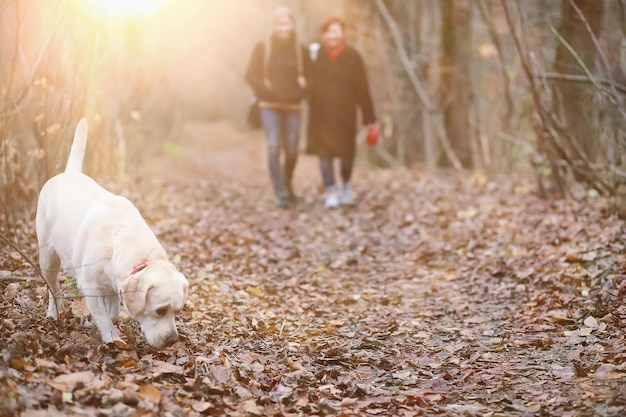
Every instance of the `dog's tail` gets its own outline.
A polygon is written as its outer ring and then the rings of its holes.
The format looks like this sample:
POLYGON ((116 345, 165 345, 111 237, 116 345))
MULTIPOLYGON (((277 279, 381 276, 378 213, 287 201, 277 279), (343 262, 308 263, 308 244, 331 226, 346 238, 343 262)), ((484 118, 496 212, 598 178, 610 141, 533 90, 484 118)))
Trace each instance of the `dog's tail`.
POLYGON ((67 164, 64 172, 82 172, 84 156, 86 150, 88 126, 86 119, 84 118, 79 121, 76 129, 67 164))

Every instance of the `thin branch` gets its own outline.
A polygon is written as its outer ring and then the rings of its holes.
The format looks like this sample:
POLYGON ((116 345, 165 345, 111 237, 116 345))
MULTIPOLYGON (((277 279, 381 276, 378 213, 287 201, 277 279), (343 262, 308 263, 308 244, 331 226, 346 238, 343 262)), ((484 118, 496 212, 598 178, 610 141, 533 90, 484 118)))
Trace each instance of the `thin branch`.
POLYGON ((10 276, 4 276, 0 277, 0 281, 32 281, 41 282, 45 281, 42 278, 38 277, 30 277, 12 276, 8 275, 10 276))
MULTIPOLYGON (((412 85, 419 97, 424 107, 430 112, 434 112, 436 109, 429 97, 424 87, 417 76, 412 67, 412 63, 407 53, 401 33, 395 21, 389 12, 383 0, 375 0, 375 3, 388 26, 394 39, 399 57, 403 67, 410 80, 412 85)), ((439 139, 445 154, 455 169, 461 170, 462 166, 451 145, 447 139, 445 130, 441 122, 435 121, 435 128, 438 132, 439 139)), ((429 123, 425 119, 424 124, 429 123)))
MULTIPOLYGON (((551 31, 557 38, 566 48, 574 58, 577 62, 580 67, 585 73, 588 79, 598 91, 604 91, 596 77, 592 73, 590 69, 586 66, 582 59, 569 43, 562 37, 550 22, 548 22, 551 31)), ((608 95, 609 101, 619 109, 620 105, 619 104, 614 96, 608 95)))
MULTIPOLYGON (((58 30, 60 20, 65 4, 65 0, 62 0, 55 17, 55 21, 53 27, 48 36, 30 72, 24 85, 18 93, 11 106, 11 112, 7 111, 5 106, 3 117, 11 116, 18 113, 17 107, 28 94, 30 85, 31 87, 37 74, 42 61, 49 48, 51 42, 58 30)), ((15 7, 18 7, 17 3, 15 7)))
POLYGON ((5 107, 13 85, 14 75, 15 69, 17 65, 17 60, 19 52, 19 44, 20 38, 21 22, 19 10, 19 2, 16 0, 15 3, 15 24, 16 22, 15 33, 16 33, 15 40, 14 49, 9 70, 9 74, 8 79, 6 83, 6 90, 4 94, 5 107))
POLYGON ((384 160, 391 166, 396 166, 398 165, 398 161, 388 152, 383 148, 379 146, 373 147, 373 151, 384 160))
MULTIPOLYGON (((561 131, 568 137, 570 146, 576 151, 577 157, 583 164, 585 169, 579 169, 573 162, 575 161, 571 158, 564 158, 568 165, 583 178, 587 181, 610 192, 611 188, 608 184, 599 177, 593 169, 585 151, 580 146, 578 142, 572 138, 570 134, 557 124, 553 123, 561 131)), ((551 22, 547 21, 551 31, 572 55, 589 79, 589 80, 598 91, 603 91, 595 77, 572 46, 561 36, 551 22)), ((619 106, 614 97, 609 95, 609 99, 614 105, 619 106)))
MULTIPOLYGON (((551 31, 570 53, 574 58, 580 67, 589 79, 589 80, 598 91, 604 91, 601 87, 599 83, 596 78, 591 71, 585 64, 582 59, 574 49, 558 32, 550 22, 548 22, 549 27, 551 31)), ((604 94, 614 106, 619 109, 620 105, 614 96, 604 94)))
POLYGON ((58 29, 61 16, 64 9, 65 4, 65 0, 62 0, 56 15, 54 23, 52 29, 49 34, 34 64, 29 76, 29 83, 26 85, 31 85, 35 77, 44 56, 47 52, 49 48, 50 44, 56 33, 58 29))
POLYGON ((388 26, 390 30, 396 46, 400 60, 409 78, 423 105, 430 111, 434 110, 434 106, 428 96, 424 87, 413 70, 412 67, 412 63, 407 53, 401 33, 396 23, 387 8, 383 0, 375 0, 378 9, 388 26))
POLYGON ((511 143, 516 145, 526 150, 534 156, 539 158, 543 158, 543 155, 533 148, 529 143, 518 138, 508 133, 504 132, 499 132, 495 137, 511 143))
MULTIPOLYGON (((574 1, 570 0, 570 3, 576 12, 579 18, 583 23, 601 59, 607 74, 611 78, 611 69, 606 56, 595 34, 590 26, 588 21, 580 9, 575 3, 574 1)), ((609 82, 608 86, 612 91, 613 95, 607 95, 611 104, 613 104, 623 118, 626 119, 626 114, 622 108, 617 97, 618 93, 614 82, 609 82)))
MULTIPOLYGON (((544 107, 537 90, 536 80, 525 55, 521 53, 521 44, 517 36, 513 36, 517 48, 520 55, 522 67, 529 81, 534 104, 541 122, 542 131, 537 133, 540 141, 543 137, 549 140, 549 144, 563 162, 582 179, 595 187, 600 191, 611 193, 611 187, 594 170, 588 158, 577 142, 566 130, 562 128, 552 114, 544 107), (567 140, 569 147, 564 147, 560 142, 560 138, 564 136, 567 140), (568 151, 575 152, 575 157, 570 156, 568 151)), ((552 31, 572 54, 586 73, 592 83, 597 87, 597 81, 570 45, 559 35, 550 22, 548 23, 552 31)), ((550 163, 556 184, 563 195, 566 190, 565 183, 561 176, 556 160, 548 155, 548 162, 550 163)), ((507 21, 513 34, 512 20, 505 0, 501 0, 507 21)))
POLYGON ((514 103, 510 80, 506 70, 507 68, 504 55, 504 49, 498 35, 492 18, 488 14, 487 6, 484 4, 484 0, 476 0, 479 12, 483 21, 486 26, 490 38, 497 51, 498 60, 500 67, 501 75, 505 85, 505 94, 504 96, 507 108, 505 116, 506 123, 510 126, 510 121, 514 112, 514 103))
POLYGON ((22 250, 7 237, 1 232, 0 233, 0 239, 4 241, 11 247, 21 255, 26 261, 28 263, 36 270, 39 276, 43 278, 43 276, 39 268, 22 250))
MULTIPOLYGON (((550 72, 538 74, 539 73, 533 73, 533 76, 556 80, 576 82, 587 83, 593 84, 591 79, 585 75, 568 74, 562 73, 550 72)), ((626 94, 626 85, 618 84, 610 80, 597 78, 595 80, 598 84, 613 88, 622 94, 626 94)))
MULTIPOLYGON (((529 84, 531 96, 541 125, 533 122, 533 127, 537 136, 538 142, 541 150, 541 142, 543 138, 551 138, 550 134, 546 135, 549 131, 544 108, 536 84, 532 69, 530 65, 526 50, 522 45, 520 38, 517 34, 515 28, 509 7, 506 0, 500 0, 503 8, 505 18, 514 42, 515 47, 520 58, 520 62, 523 71, 529 84)), ((549 157, 547 158, 552 170, 554 181, 561 195, 565 196, 567 192, 566 186, 554 158, 549 157)), ((564 151, 553 137, 550 143, 557 152, 564 153, 564 151)))
POLYGON ((435 127, 438 133, 438 136, 445 154, 454 168, 459 171, 463 169, 463 165, 458 158, 451 145, 447 138, 444 126, 442 121, 437 117, 435 123, 435 127))

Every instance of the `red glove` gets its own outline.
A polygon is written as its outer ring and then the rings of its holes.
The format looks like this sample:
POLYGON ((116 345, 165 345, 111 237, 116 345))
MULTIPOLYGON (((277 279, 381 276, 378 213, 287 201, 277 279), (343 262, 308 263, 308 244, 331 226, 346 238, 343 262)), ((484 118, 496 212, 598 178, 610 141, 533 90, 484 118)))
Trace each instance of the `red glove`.
POLYGON ((368 125, 368 130, 366 138, 366 144, 371 147, 375 146, 377 144, 379 136, 379 128, 377 123, 372 123, 368 125))

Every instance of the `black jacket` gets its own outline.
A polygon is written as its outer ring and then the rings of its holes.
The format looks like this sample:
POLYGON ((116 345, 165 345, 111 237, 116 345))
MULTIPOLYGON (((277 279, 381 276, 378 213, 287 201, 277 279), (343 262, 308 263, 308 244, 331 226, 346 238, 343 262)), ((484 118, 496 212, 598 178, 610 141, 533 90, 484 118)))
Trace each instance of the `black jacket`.
MULTIPOLYGON (((266 42, 259 42, 254 49, 245 75, 245 79, 252 89, 256 97, 262 102, 281 104, 299 104, 306 94, 306 88, 301 88, 297 82, 298 70, 296 52, 295 37, 284 40, 271 36, 270 41, 270 53, 267 68, 267 74, 264 74, 264 64, 266 49, 266 42), (268 78, 270 85, 269 89, 264 82, 264 77, 268 78)), ((310 68, 310 60, 308 49, 303 45, 298 45, 301 52, 303 71, 303 75, 308 81, 310 68)))
POLYGON ((309 89, 309 117, 307 151, 328 157, 354 156, 356 148, 357 118, 357 108, 361 110, 362 121, 365 125, 376 121, 375 111, 370 93, 365 66, 362 58, 358 51, 347 44, 344 49, 334 62, 330 61, 326 52, 322 46, 319 50, 317 58, 312 64, 312 77, 309 89))

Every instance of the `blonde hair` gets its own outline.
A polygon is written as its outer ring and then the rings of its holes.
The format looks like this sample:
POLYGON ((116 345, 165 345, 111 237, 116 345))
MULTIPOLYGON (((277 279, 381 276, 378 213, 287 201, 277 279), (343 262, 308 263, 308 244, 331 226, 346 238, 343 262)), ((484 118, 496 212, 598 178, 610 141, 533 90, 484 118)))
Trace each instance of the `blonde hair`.
POLYGON ((296 22, 294 16, 292 12, 288 7, 284 6, 279 6, 274 9, 272 16, 271 23, 269 34, 270 38, 274 32, 276 23, 279 19, 286 17, 290 20, 293 26, 293 30, 292 31, 293 35, 296 40, 296 45, 298 42, 298 31, 296 26, 296 22))
POLYGON ((295 27, 296 23, 293 14, 289 8, 285 6, 279 6, 274 10, 273 15, 272 23, 274 23, 279 19, 283 17, 288 17, 291 21, 295 27))

